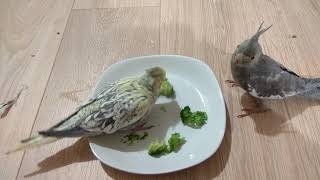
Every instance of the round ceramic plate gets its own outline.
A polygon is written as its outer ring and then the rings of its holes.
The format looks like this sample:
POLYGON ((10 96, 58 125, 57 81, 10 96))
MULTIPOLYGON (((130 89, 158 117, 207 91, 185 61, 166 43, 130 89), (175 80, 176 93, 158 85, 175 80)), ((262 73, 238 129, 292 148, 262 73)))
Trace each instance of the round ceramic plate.
POLYGON ((128 172, 139 174, 158 174, 171 172, 187 168, 195 165, 205 160, 214 154, 218 148, 224 136, 226 121, 226 114, 224 100, 218 83, 214 74, 208 66, 202 62, 196 59, 188 57, 172 55, 157 55, 140 57, 124 60, 114 64, 104 71, 97 84, 92 95, 95 95, 103 89, 107 84, 125 77, 142 74, 146 69, 154 66, 158 66, 162 67, 166 70, 168 79, 174 87, 176 94, 175 99, 168 99, 163 97, 159 97, 151 112, 148 125, 155 126, 147 131, 148 135, 145 139, 129 145, 122 140, 126 133, 118 133, 90 138, 90 146, 95 156, 105 164, 114 168, 128 172), (182 147, 179 152, 155 158, 148 154, 148 145, 153 141, 157 139, 167 141, 171 134, 176 132, 180 133, 187 141, 182 147), (180 110, 186 106, 190 106, 192 111, 203 111, 207 112, 208 118, 207 123, 201 129, 194 129, 187 126, 183 125, 179 116, 180 110))

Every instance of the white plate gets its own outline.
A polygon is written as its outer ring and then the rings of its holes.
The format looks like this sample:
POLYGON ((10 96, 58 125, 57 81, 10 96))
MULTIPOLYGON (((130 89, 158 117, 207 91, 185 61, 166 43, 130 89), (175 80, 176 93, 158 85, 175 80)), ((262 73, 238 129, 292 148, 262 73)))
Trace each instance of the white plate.
POLYGON ((224 136, 226 121, 226 116, 224 100, 218 83, 212 71, 207 65, 200 61, 193 58, 173 55, 154 55, 134 58, 121 61, 113 65, 106 69, 100 78, 92 95, 94 95, 101 91, 105 85, 124 77, 136 75, 143 73, 145 69, 155 66, 163 67, 167 73, 167 77, 174 87, 176 94, 175 100, 172 100, 160 97, 153 108, 150 117, 149 125, 154 125, 156 126, 148 131, 149 136, 144 140, 140 141, 133 145, 129 145, 125 144, 120 141, 124 134, 118 133, 112 135, 90 138, 90 146, 95 156, 104 163, 114 168, 128 172, 139 174, 158 174, 171 172, 187 168, 195 165, 205 160, 215 153, 219 146, 224 136), (148 145, 151 141, 158 139, 167 141, 170 136, 173 132, 177 132, 185 137, 187 142, 183 145, 179 152, 156 158, 149 156, 147 151, 148 145), (179 117, 180 109, 189 105, 192 111, 198 110, 207 112, 208 116, 207 124, 199 129, 194 129, 183 125, 179 117), (163 112, 159 107, 164 106, 167 112, 163 112))

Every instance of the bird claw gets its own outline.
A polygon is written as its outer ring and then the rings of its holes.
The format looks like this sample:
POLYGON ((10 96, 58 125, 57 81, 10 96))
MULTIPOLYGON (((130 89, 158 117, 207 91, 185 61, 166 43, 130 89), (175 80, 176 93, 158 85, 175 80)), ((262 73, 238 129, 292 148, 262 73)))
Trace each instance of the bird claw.
POLYGON ((231 85, 231 87, 239 87, 240 85, 239 86, 238 82, 231 80, 225 80, 226 83, 230 83, 231 85))
POLYGON ((251 115, 248 113, 243 114, 237 115, 237 118, 241 118, 251 115))
POLYGON ((241 118, 254 114, 264 113, 268 111, 272 111, 271 110, 270 108, 258 108, 254 109, 246 108, 242 108, 241 111, 245 111, 246 113, 238 115, 238 116, 236 117, 241 118))
POLYGON ((146 126, 145 128, 146 123, 147 122, 143 123, 135 127, 131 130, 131 133, 135 133, 135 132, 147 130, 153 128, 151 127, 155 127, 153 125, 149 126, 146 126))
POLYGON ((225 82, 230 83, 238 83, 236 81, 230 80, 225 80, 225 82))

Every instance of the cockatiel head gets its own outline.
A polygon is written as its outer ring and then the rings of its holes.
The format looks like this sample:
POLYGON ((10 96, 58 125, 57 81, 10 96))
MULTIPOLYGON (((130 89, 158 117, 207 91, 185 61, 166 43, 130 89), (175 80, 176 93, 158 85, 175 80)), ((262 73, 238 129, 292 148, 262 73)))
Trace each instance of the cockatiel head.
POLYGON ((153 92, 154 93, 158 95, 160 90, 160 88, 162 84, 165 80, 166 78, 166 74, 165 70, 159 67, 154 67, 146 70, 144 76, 143 74, 142 79, 146 84, 147 82, 148 87, 151 87, 153 92))
POLYGON ((249 63, 256 59, 259 59, 262 54, 262 49, 258 41, 260 36, 261 35, 269 29, 272 25, 269 26, 269 27, 262 29, 263 22, 262 22, 258 29, 258 30, 255 35, 254 35, 249 39, 246 40, 239 45, 237 47, 233 55, 235 59, 236 63, 240 63, 244 64, 249 63))

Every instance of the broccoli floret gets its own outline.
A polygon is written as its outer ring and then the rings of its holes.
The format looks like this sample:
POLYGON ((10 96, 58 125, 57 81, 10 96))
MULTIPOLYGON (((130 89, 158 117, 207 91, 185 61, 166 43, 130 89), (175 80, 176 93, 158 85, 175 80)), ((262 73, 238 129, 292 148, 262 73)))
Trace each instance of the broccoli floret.
POLYGON ((151 143, 148 148, 148 154, 155 157, 158 157, 162 155, 168 154, 172 152, 178 152, 183 144, 186 142, 185 138, 183 137, 178 133, 173 133, 168 141, 169 146, 166 143, 157 141, 151 143))
POLYGON ((148 149, 148 153, 149 155, 157 157, 168 153, 168 147, 164 142, 154 141, 156 142, 152 142, 149 146, 148 149))
POLYGON ((160 95, 165 96, 169 98, 170 98, 174 97, 175 93, 173 87, 169 82, 167 78, 162 84, 160 90, 160 95))
POLYGON ((194 128, 199 128, 203 126, 206 122, 208 118, 206 112, 197 111, 195 112, 191 112, 191 110, 189 106, 187 106, 181 110, 180 115, 181 119, 184 124, 194 128))
POLYGON ((191 110, 189 106, 184 107, 181 111, 180 114, 180 116, 181 118, 183 123, 187 123, 188 119, 191 118, 192 114, 191 110))
POLYGON ((177 152, 179 151, 181 147, 186 141, 184 137, 180 137, 182 136, 178 133, 174 133, 174 135, 173 133, 168 141, 170 152, 177 152))

